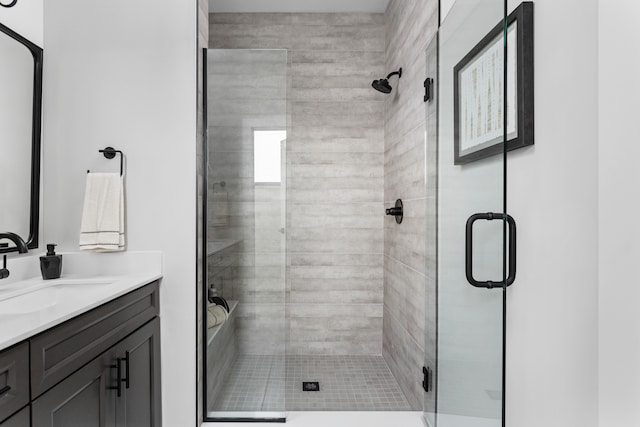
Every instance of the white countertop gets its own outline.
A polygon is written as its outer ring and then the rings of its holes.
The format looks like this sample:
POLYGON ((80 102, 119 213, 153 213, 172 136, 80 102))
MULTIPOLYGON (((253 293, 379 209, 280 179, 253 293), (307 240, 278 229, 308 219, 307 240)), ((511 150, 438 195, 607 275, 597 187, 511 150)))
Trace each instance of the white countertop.
MULTIPOLYGON (((4 349, 121 296, 126 294, 162 277, 162 256, 160 252, 126 252, 117 254, 73 253, 63 253, 63 273, 60 279, 42 280, 39 275, 28 279, 19 278, 6 283, 0 282, 0 350, 4 349)), ((24 276, 33 273, 32 264, 40 262, 37 256, 16 259, 16 276, 24 276)), ((11 258, 7 266, 12 270, 11 258)))

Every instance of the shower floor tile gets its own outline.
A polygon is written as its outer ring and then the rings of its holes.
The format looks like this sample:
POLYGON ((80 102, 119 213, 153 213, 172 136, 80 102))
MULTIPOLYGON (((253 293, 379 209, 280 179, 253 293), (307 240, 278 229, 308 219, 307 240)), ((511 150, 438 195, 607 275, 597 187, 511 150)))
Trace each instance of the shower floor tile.
POLYGON ((285 369, 284 358, 275 356, 243 355, 237 358, 226 380, 219 398, 211 411, 228 412, 258 411, 271 412, 292 411, 407 411, 411 409, 397 382, 389 370, 382 356, 287 356, 285 369), (320 391, 302 391, 302 381, 316 381, 320 383, 320 391))

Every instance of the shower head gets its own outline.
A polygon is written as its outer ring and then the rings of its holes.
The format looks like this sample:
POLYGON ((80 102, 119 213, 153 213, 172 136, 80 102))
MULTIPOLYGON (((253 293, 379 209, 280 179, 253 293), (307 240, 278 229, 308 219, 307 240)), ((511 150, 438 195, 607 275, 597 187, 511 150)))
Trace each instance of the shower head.
POLYGON ((400 70, 390 73, 385 79, 374 80, 372 83, 372 87, 378 91, 385 94, 389 94, 392 90, 392 86, 389 84, 388 79, 393 76, 397 74, 400 79, 402 75, 402 68, 398 69, 400 70))
POLYGON ((388 94, 392 91, 392 88, 389 83, 387 79, 381 79, 379 80, 374 80, 372 84, 372 87, 378 91, 383 93, 388 94))

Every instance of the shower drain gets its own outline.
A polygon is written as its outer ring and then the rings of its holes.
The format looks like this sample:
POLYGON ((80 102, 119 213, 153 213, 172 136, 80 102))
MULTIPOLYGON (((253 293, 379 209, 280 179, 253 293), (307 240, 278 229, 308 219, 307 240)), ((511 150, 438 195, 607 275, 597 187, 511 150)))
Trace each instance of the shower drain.
POLYGON ((302 385, 303 385, 302 390, 305 391, 320 391, 320 389, 319 382, 303 382, 302 385))

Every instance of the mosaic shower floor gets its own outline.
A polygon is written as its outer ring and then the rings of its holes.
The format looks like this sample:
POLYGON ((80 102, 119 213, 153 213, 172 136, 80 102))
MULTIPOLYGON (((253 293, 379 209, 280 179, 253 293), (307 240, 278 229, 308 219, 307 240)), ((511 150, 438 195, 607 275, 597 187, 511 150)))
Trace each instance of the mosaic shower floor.
POLYGON ((411 411, 410 406, 382 356, 288 356, 285 364, 284 357, 252 355, 239 355, 228 375, 218 400, 210 411, 219 412, 236 412, 329 411, 411 411), (320 391, 302 391, 302 381, 318 381, 320 386, 320 391))

